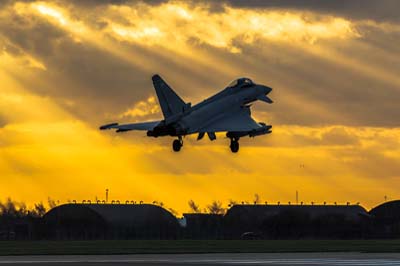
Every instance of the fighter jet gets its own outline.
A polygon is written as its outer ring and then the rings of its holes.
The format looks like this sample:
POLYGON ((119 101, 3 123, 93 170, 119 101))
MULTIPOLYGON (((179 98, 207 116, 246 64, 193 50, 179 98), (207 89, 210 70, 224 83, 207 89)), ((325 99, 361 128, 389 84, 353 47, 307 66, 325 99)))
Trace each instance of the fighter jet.
POLYGON ((118 132, 137 130, 147 131, 147 136, 152 137, 171 136, 176 138, 172 144, 173 151, 179 152, 183 145, 183 137, 192 134, 198 134, 197 140, 201 140, 206 134, 211 141, 216 139, 216 132, 226 132, 226 137, 230 139, 230 148, 233 153, 239 152, 239 139, 246 136, 253 137, 271 133, 272 126, 252 119, 250 109, 251 103, 258 100, 270 104, 274 102, 267 95, 273 90, 269 87, 254 83, 250 78, 240 78, 235 80, 224 89, 218 93, 193 106, 189 103, 184 102, 159 75, 154 75, 152 78, 153 83, 164 118, 163 120, 128 124, 123 124, 113 123, 101 126, 99 130, 114 129, 118 132))

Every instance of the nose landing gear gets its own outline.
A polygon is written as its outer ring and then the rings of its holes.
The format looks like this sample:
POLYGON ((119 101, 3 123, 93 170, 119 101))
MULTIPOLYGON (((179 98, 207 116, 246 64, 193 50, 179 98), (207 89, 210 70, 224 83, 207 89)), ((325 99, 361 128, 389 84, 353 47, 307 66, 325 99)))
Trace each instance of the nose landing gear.
POLYGON ((180 151, 182 146, 183 146, 183 141, 181 136, 179 136, 179 139, 175 139, 172 144, 173 151, 178 152, 180 151))
POLYGON ((239 139, 233 138, 231 139, 230 148, 233 153, 237 153, 239 150, 239 139))

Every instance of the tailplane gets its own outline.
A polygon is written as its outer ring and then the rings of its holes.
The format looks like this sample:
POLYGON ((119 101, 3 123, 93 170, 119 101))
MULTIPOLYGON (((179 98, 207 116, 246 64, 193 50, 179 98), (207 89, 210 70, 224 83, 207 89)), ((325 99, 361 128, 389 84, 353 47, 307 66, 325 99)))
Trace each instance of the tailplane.
POLYGON ((173 115, 183 112, 187 106, 187 105, 169 86, 159 75, 154 75, 152 78, 153 83, 163 114, 165 118, 167 118, 173 115))

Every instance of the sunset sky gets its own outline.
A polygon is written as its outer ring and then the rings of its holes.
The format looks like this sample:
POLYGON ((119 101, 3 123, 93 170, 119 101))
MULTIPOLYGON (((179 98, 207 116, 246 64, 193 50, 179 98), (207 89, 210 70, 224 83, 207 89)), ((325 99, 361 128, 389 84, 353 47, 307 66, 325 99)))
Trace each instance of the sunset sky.
POLYGON ((400 199, 400 1, 344 0, 332 1, 302 0, 240 1, 131 1, 127 0, 17 1, 1 0, 0 5, 0 201, 8 197, 31 204, 51 198, 61 202, 104 199, 105 189, 110 189, 110 200, 158 201, 180 213, 190 210, 187 203, 191 198, 203 208, 214 200, 220 200, 226 206, 230 200, 251 202, 257 192, 264 203, 294 202, 297 189, 301 202, 334 203, 359 202, 368 209, 381 203, 386 195, 390 199, 400 199), (156 73, 160 74, 183 99, 194 104, 226 87, 234 79, 244 76, 271 87, 274 104, 255 103, 252 108, 255 119, 273 125, 273 133, 265 136, 241 139, 241 150, 237 155, 230 152, 228 140, 221 133, 213 143, 206 138, 197 142, 194 136, 187 137, 181 153, 174 153, 171 148, 172 137, 148 139, 143 132, 129 132, 122 134, 97 130, 99 125, 111 122, 133 122, 162 119, 150 77, 156 73))

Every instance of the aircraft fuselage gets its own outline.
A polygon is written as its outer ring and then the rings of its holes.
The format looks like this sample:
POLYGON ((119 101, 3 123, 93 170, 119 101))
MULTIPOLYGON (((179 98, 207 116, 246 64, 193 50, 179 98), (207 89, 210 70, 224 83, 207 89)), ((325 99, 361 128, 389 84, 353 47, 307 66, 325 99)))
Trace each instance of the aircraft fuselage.
POLYGON ((199 103, 192 107, 189 107, 179 114, 173 116, 161 121, 155 128, 147 133, 148 136, 156 137, 169 135, 172 136, 181 136, 194 133, 200 131, 208 125, 222 118, 236 109, 245 108, 246 105, 257 100, 261 96, 266 95, 273 89, 262 85, 253 84, 242 87, 229 87, 199 103))
POLYGON ((178 137, 172 143, 172 147, 175 152, 180 151, 183 145, 183 136, 198 133, 197 140, 201 140, 206 134, 211 141, 216 139, 216 132, 226 132, 226 136, 230 139, 230 148, 233 153, 239 152, 239 138, 246 136, 253 137, 271 133, 272 126, 264 123, 255 121, 251 116, 250 103, 258 100, 270 104, 274 102, 266 95, 271 92, 271 88, 263 85, 257 84, 248 78, 240 78, 233 81, 230 85, 220 92, 193 106, 182 99, 176 93, 158 74, 152 76, 153 83, 164 118, 163 120, 151 121, 125 124, 111 123, 100 126, 100 130, 115 129, 117 133, 133 130, 146 130, 149 137, 173 136, 178 137))

